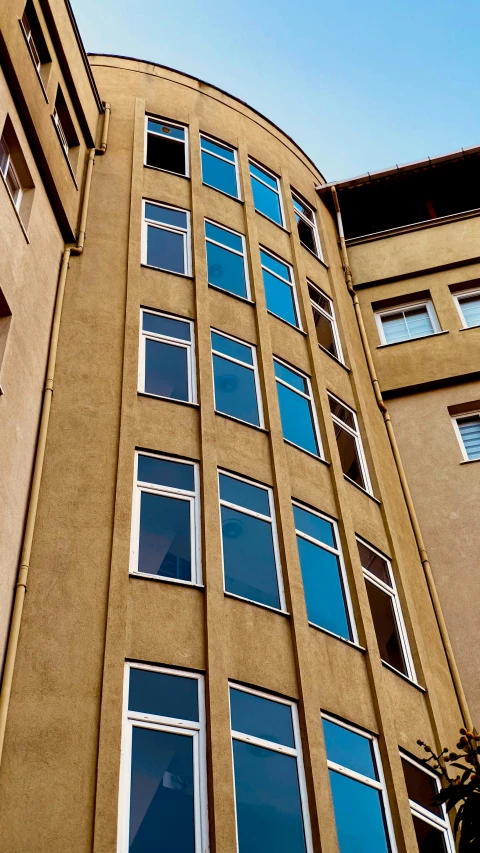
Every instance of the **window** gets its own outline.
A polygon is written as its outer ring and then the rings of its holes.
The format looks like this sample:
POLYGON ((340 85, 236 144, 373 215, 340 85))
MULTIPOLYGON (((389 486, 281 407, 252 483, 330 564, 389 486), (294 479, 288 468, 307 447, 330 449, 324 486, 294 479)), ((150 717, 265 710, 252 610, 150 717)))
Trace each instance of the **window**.
POLYGON ((0 174, 10 197, 24 227, 27 227, 33 200, 34 190, 34 184, 10 117, 7 115, 0 138, 0 174))
POLYGON ((208 280, 209 285, 216 287, 245 299, 250 299, 250 290, 245 249, 245 239, 243 235, 209 221, 205 219, 205 228, 208 280))
POLYGON ((382 344, 390 344, 435 334, 441 331, 431 301, 396 308, 376 314, 377 325, 382 344))
POLYGON ((301 328, 293 271, 291 266, 261 247, 260 252, 264 287, 265 291, 267 310, 271 313, 296 327, 301 328))
POLYGON ((343 357, 339 335, 334 310, 333 301, 322 291, 308 280, 308 287, 318 342, 321 347, 332 355, 338 360, 343 363, 343 357))
POLYGON ((395 850, 395 845, 377 741, 372 735, 323 714, 323 726, 336 826, 340 853, 388 853, 395 850))
POLYGON ((411 680, 415 680, 415 672, 409 648, 408 640, 390 562, 382 555, 363 542, 357 539, 358 550, 364 576, 381 659, 411 680))
POLYGON ((46 83, 51 58, 47 46, 32 0, 27 1, 20 23, 30 54, 33 63, 43 85, 46 83))
POLYGON ((444 804, 437 805, 432 801, 441 788, 438 777, 434 773, 405 755, 401 755, 402 764, 418 846, 420 853, 456 853, 449 822, 444 804))
POLYGON ((280 189, 279 179, 272 173, 250 161, 249 165, 253 197, 255 209, 282 227, 284 226, 284 220, 280 189))
POLYGON ((75 165, 78 154, 79 141, 64 97, 61 89, 58 87, 52 118, 60 143, 67 159, 72 167, 75 165))
POLYGON ((329 401, 338 449, 343 472, 346 477, 371 494, 372 490, 360 436, 356 412, 329 393, 329 401))
POLYGON ((225 472, 219 471, 219 485, 225 591, 235 596, 253 601, 275 609, 285 610, 285 604, 275 523, 272 490, 267 487, 225 472))
POLYGON ((357 642, 357 638, 343 559, 339 543, 338 529, 335 522, 323 515, 294 502, 293 510, 308 619, 311 624, 350 641, 357 642))
POLYGON ((139 359, 139 391, 154 396, 187 402, 196 402, 194 347, 193 342, 193 322, 191 321, 158 312, 142 309, 141 316, 140 350, 139 359))
POLYGON ((239 198, 239 188, 237 154, 235 149, 201 134, 200 136, 201 150, 202 179, 203 183, 235 198, 239 198))
POLYGON ((297 711, 295 703, 271 697, 251 689, 230 685, 230 703, 238 847, 238 853, 311 853, 312 847, 297 711))
POLYGON ((214 384, 215 406, 216 411, 257 426, 263 427, 263 416, 255 347, 230 336, 212 330, 211 337, 214 384))
POLYGON ((15 207, 19 210, 22 198, 22 189, 19 177, 17 175, 6 139, 4 135, 0 139, 0 170, 15 207))
POLYGON ((282 426, 283 436, 285 440, 319 457, 321 456, 321 445, 317 419, 312 394, 310 379, 304 374, 287 366, 282 362, 274 358, 274 366, 282 426))
POLYGON ((121 779, 119 803, 119 853, 142 853, 154 850, 158 853, 203 853, 208 847, 204 691, 203 676, 192 673, 139 664, 126 664, 121 779))
POLYGON ((480 290, 469 290, 461 293, 455 293, 453 297, 464 328, 476 327, 480 325, 480 290))
POLYGON ((292 198, 296 222, 300 241, 302 245, 318 257, 322 256, 319 237, 316 222, 314 210, 303 201, 299 196, 292 192, 292 198))
POLYGON ((455 429, 463 455, 465 461, 472 461, 480 458, 480 413, 476 412, 463 416, 453 418, 454 429, 455 429))
POLYGON ((190 215, 188 211, 178 208, 144 200, 144 213, 143 248, 142 263, 155 268, 179 274, 191 275, 190 248, 190 215))
POLYGON ((188 176, 188 130, 185 126, 170 122, 166 122, 146 115, 145 164, 149 166, 183 176, 188 176))
POLYGON ((139 451, 136 455, 135 489, 132 519, 131 573, 185 583, 201 583, 199 532, 198 466, 194 463, 139 451))

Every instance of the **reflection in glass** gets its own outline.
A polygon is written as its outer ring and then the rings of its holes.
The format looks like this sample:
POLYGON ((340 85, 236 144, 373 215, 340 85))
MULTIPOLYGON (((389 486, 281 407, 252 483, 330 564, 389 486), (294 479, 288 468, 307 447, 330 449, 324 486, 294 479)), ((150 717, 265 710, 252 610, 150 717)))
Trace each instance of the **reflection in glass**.
POLYGON ((383 812, 380 793, 377 789, 373 788, 337 772, 329 770, 336 826, 340 853, 389 853, 389 846, 385 829, 383 812))
POLYGON ((278 316, 293 325, 298 326, 292 287, 278 278, 274 276, 267 270, 262 270, 267 307, 268 311, 278 316))
POLYGON ((355 439, 350 433, 345 430, 336 422, 334 422, 334 429, 338 447, 342 469, 344 474, 351 480, 356 483, 364 489, 367 487, 361 469, 355 439))
POLYGON ((402 757, 402 765, 409 799, 413 801, 439 817, 443 817, 443 811, 440 805, 434 803, 434 799, 438 791, 437 785, 435 779, 430 775, 402 757))
POLYGON ((239 853, 305 853, 306 849, 296 758, 234 739, 233 744, 237 822, 239 853))
POLYGON ((145 342, 145 392, 151 394, 177 400, 188 401, 188 357, 186 348, 148 339, 145 342))
POLYGON ((247 299, 247 293, 244 263, 243 257, 228 250, 222 247, 207 241, 206 243, 208 274, 208 283, 224 290, 247 299))
POLYGON ((187 341, 191 341, 191 328, 189 323, 172 317, 159 315, 144 311, 142 327, 143 331, 187 341))
POLYGON ((190 464, 186 464, 158 457, 139 454, 138 461, 138 480, 142 482, 160 485, 190 491, 194 491, 194 467, 190 464))
POLYGON ((328 521, 311 512, 308 511, 294 504, 293 508, 295 524, 296 529, 328 545, 333 548, 337 547, 334 534, 333 525, 328 521))
POLYGON ((235 164, 235 157, 233 151, 202 137, 201 142, 202 177, 203 183, 208 185, 236 198, 238 197, 238 191, 235 164))
POLYGON ((236 340, 231 339, 219 334, 211 332, 212 349, 236 359, 250 365, 253 365, 252 349, 236 340))
POLYGON ((147 228, 147 264, 162 269, 179 273, 185 273, 184 247, 184 236, 180 234, 149 225, 147 228))
POLYGON ((130 813, 130 836, 129 853, 195 853, 194 791, 193 776, 193 738, 189 736, 134 726, 132 733, 132 751, 130 813))
POLYGON ((401 646, 393 605, 393 598, 377 586, 366 580, 366 586, 380 654, 382 660, 388 663, 397 670, 407 676, 407 669, 401 646))
POLYGON ((348 768, 367 777, 379 781, 372 753, 372 747, 370 739, 326 719, 323 719, 323 727, 328 760, 348 768))
POLYGON ((130 679, 128 707, 130 711, 172 718, 177 720, 199 721, 198 692, 198 683, 197 679, 156 671, 140 669, 134 667, 130 668, 130 679))
POLYGON ((266 489, 229 476, 225 474, 221 473, 219 478, 220 490, 220 498, 225 501, 229 502, 266 516, 270 516, 270 506, 268 493, 266 489))
POLYGON ((317 456, 319 455, 318 446, 314 429, 311 405, 309 400, 283 385, 277 382, 277 387, 283 434, 284 438, 317 456))
POLYGON ((443 831, 420 819, 414 815, 412 815, 419 851, 419 853, 447 853, 447 849, 445 841, 445 835, 443 831))
POLYGON ((392 586, 389 572, 386 560, 359 541, 357 541, 359 554, 362 567, 368 571, 390 587, 392 586))
POLYGON ((145 214, 146 218, 164 224, 166 224, 183 229, 187 229, 187 213, 184 211, 146 202, 145 207, 145 214))
POLYGON ((348 619, 338 557, 330 552, 300 537, 297 537, 298 546, 307 611, 308 619, 312 623, 347 639, 352 639, 351 631, 348 619))
POLYGON ((190 519, 190 502, 167 496, 142 492, 141 497, 138 572, 180 580, 191 581, 191 542, 190 519))
POLYGON ((280 605, 271 523, 245 514, 226 506, 221 506, 221 515, 225 587, 226 591, 240 596, 279 609, 280 605))
POLYGON ((215 401, 215 410, 258 426, 260 425, 257 401, 254 371, 214 354, 213 356, 215 401))
POLYGON ((295 748, 291 706, 233 688, 230 688, 231 726, 233 731, 240 732, 275 743, 295 748))

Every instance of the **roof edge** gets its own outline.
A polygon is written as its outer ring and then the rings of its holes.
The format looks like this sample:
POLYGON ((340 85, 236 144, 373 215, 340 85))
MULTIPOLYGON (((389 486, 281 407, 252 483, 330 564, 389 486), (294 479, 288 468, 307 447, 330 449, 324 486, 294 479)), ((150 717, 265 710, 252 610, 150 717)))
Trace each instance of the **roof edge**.
POLYGON ((64 0, 67 11, 80 52, 95 100, 100 112, 104 112, 104 105, 99 93, 83 42, 76 20, 70 1, 71 0, 64 0))

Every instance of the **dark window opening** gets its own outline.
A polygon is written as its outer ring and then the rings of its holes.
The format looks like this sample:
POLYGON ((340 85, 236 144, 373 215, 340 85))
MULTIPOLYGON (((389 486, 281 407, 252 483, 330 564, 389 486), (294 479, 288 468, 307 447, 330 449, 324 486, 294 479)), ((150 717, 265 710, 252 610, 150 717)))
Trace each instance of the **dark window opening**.
POLYGON ((184 176, 187 174, 186 163, 185 129, 174 125, 148 118, 146 164, 159 169, 184 176))
POLYGON ((22 29, 29 49, 32 60, 41 78, 44 85, 46 84, 51 64, 51 59, 38 17, 34 6, 32 0, 27 1, 21 20, 22 29))
POLYGON ((375 585, 367 581, 366 586, 376 635, 381 659, 406 676, 408 673, 401 646, 393 605, 392 597, 375 585))
POLYGON ((64 97, 61 89, 58 87, 52 118, 61 144, 67 158, 72 166, 76 165, 78 154, 79 141, 64 97))

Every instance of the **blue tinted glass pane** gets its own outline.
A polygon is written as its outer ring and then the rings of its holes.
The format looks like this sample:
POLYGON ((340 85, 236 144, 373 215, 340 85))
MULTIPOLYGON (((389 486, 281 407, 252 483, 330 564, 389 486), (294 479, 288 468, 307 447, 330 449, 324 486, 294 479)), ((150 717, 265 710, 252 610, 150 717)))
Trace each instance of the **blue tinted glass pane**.
POLYGON ((230 195, 236 198, 238 197, 236 174, 234 163, 228 163, 202 150, 202 178, 204 183, 230 195))
POLYGON ((233 163, 235 162, 235 158, 233 150, 217 143, 215 143, 205 137, 201 137, 201 148, 211 152, 225 158, 229 160, 233 163))
POLYGON ((236 341, 213 332, 211 333, 212 349, 217 351, 246 363, 246 364, 253 365, 253 358, 251 348, 236 341))
POLYGON ((190 519, 190 502, 160 495, 142 492, 141 497, 138 572, 180 580, 191 581, 191 542, 190 519))
POLYGON ((148 118, 148 130, 166 136, 181 140, 185 140, 185 132, 183 128, 180 128, 148 118))
POLYGON ((431 319, 426 308, 422 307, 406 312, 405 316, 408 329, 411 338, 419 337, 432 334, 434 331, 431 319))
POLYGON ((147 265, 174 272, 185 274, 184 243, 184 237, 180 234, 149 225, 147 229, 147 265))
POLYGON ((214 240, 239 252, 243 252, 243 247, 241 237, 231 232, 210 223, 206 221, 205 226, 205 232, 207 238, 214 240))
POLYGON ((193 739, 189 736, 135 727, 132 733, 132 750, 129 853, 195 853, 194 788, 193 761, 193 739))
POLYGON ((129 698, 128 707, 132 711, 183 720, 194 721, 199 721, 198 694, 198 683, 196 679, 158 672, 132 668, 130 672, 129 698))
POLYGON ((215 404, 216 410, 252 424, 259 426, 259 417, 254 376, 254 372, 248 368, 218 356, 214 354, 213 359, 214 374, 215 404))
POLYGON ((333 525, 329 522, 299 507, 294 505, 293 510, 296 529, 332 547, 337 547, 334 534, 333 525))
POLYGON ((382 317, 382 325, 385 337, 386 343, 394 343, 400 341, 409 339, 406 322, 402 312, 396 314, 392 314, 382 317))
POLYGON ((306 849, 299 786, 297 763, 294 757, 235 740, 233 745, 237 822, 239 853, 305 853, 306 849))
POLYGON ((279 225, 283 225, 280 203, 278 194, 261 183, 254 178, 251 180, 255 209, 274 221, 279 225))
POLYGON ((469 327, 480 325, 480 295, 476 295, 467 297, 461 297, 459 301, 466 325, 469 327))
POLYGON ((310 402, 305 398, 300 396, 289 388, 277 382, 277 387, 283 434, 285 439, 318 456, 318 447, 314 430, 310 402))
POLYGON ((272 275, 267 270, 262 270, 267 307, 269 311, 285 320, 295 326, 298 326, 296 315, 292 287, 272 275))
POLYGON ((231 723, 232 730, 243 733, 279 744, 295 748, 291 707, 286 705, 230 687, 231 723))
POLYGON ((329 772, 340 853, 389 853, 389 846, 385 830, 380 794, 377 790, 333 771, 329 772))
POLYGON ((308 393, 308 389, 306 381, 302 376, 286 367, 282 364, 274 360, 274 365, 275 375, 279 378, 283 380, 304 393, 308 393))
POLYGON ((278 609, 280 606, 271 523, 242 513, 222 505, 221 512, 225 587, 226 591, 278 609))
POLYGON ((273 177, 261 169, 250 162, 250 172, 251 176, 259 178, 262 181, 269 185, 272 189, 277 190, 277 180, 273 177))
POLYGON ((138 458, 138 481, 148 483, 166 486, 190 491, 194 491, 194 470, 193 465, 186 464, 149 456, 145 456, 140 454, 138 458))
POLYGON ((172 399, 188 401, 188 381, 187 352, 184 347, 176 346, 159 341, 147 339, 145 353, 145 392, 172 399))
POLYGON ((220 490, 220 498, 230 503, 240 506, 269 517, 270 515, 270 510, 268 494, 266 490, 237 479, 232 478, 224 474, 220 474, 219 480, 220 490))
POLYGON ((480 458, 480 418, 473 416, 475 417, 462 419, 457 421, 459 429, 468 459, 475 459, 480 458))
POLYGON ((191 328, 189 323, 170 317, 160 316, 147 312, 143 312, 143 322, 142 327, 144 331, 150 332, 155 334, 167 336, 182 340, 191 341, 191 328))
POLYGON ((378 778, 372 753, 371 740, 324 718, 323 725, 327 756, 329 760, 359 773, 370 778, 378 780, 378 778))
POLYGON ((343 589, 339 567, 338 558, 333 554, 300 537, 297 537, 307 611, 309 621, 346 639, 352 639, 347 616, 343 589))
POLYGON ((247 299, 247 293, 244 262, 243 257, 212 243, 206 242, 207 261, 208 271, 208 283, 227 291, 247 299))
POLYGON ((304 210, 303 206, 296 198, 292 196, 292 199, 293 205, 296 211, 298 211, 303 212, 304 210))
POLYGON ((146 218, 176 227, 187 229, 187 214, 182 211, 148 203, 145 203, 145 214, 146 218))
POLYGON ((291 281, 290 270, 288 266, 265 252, 260 250, 261 261, 262 265, 266 267, 273 272, 285 279, 291 281))

